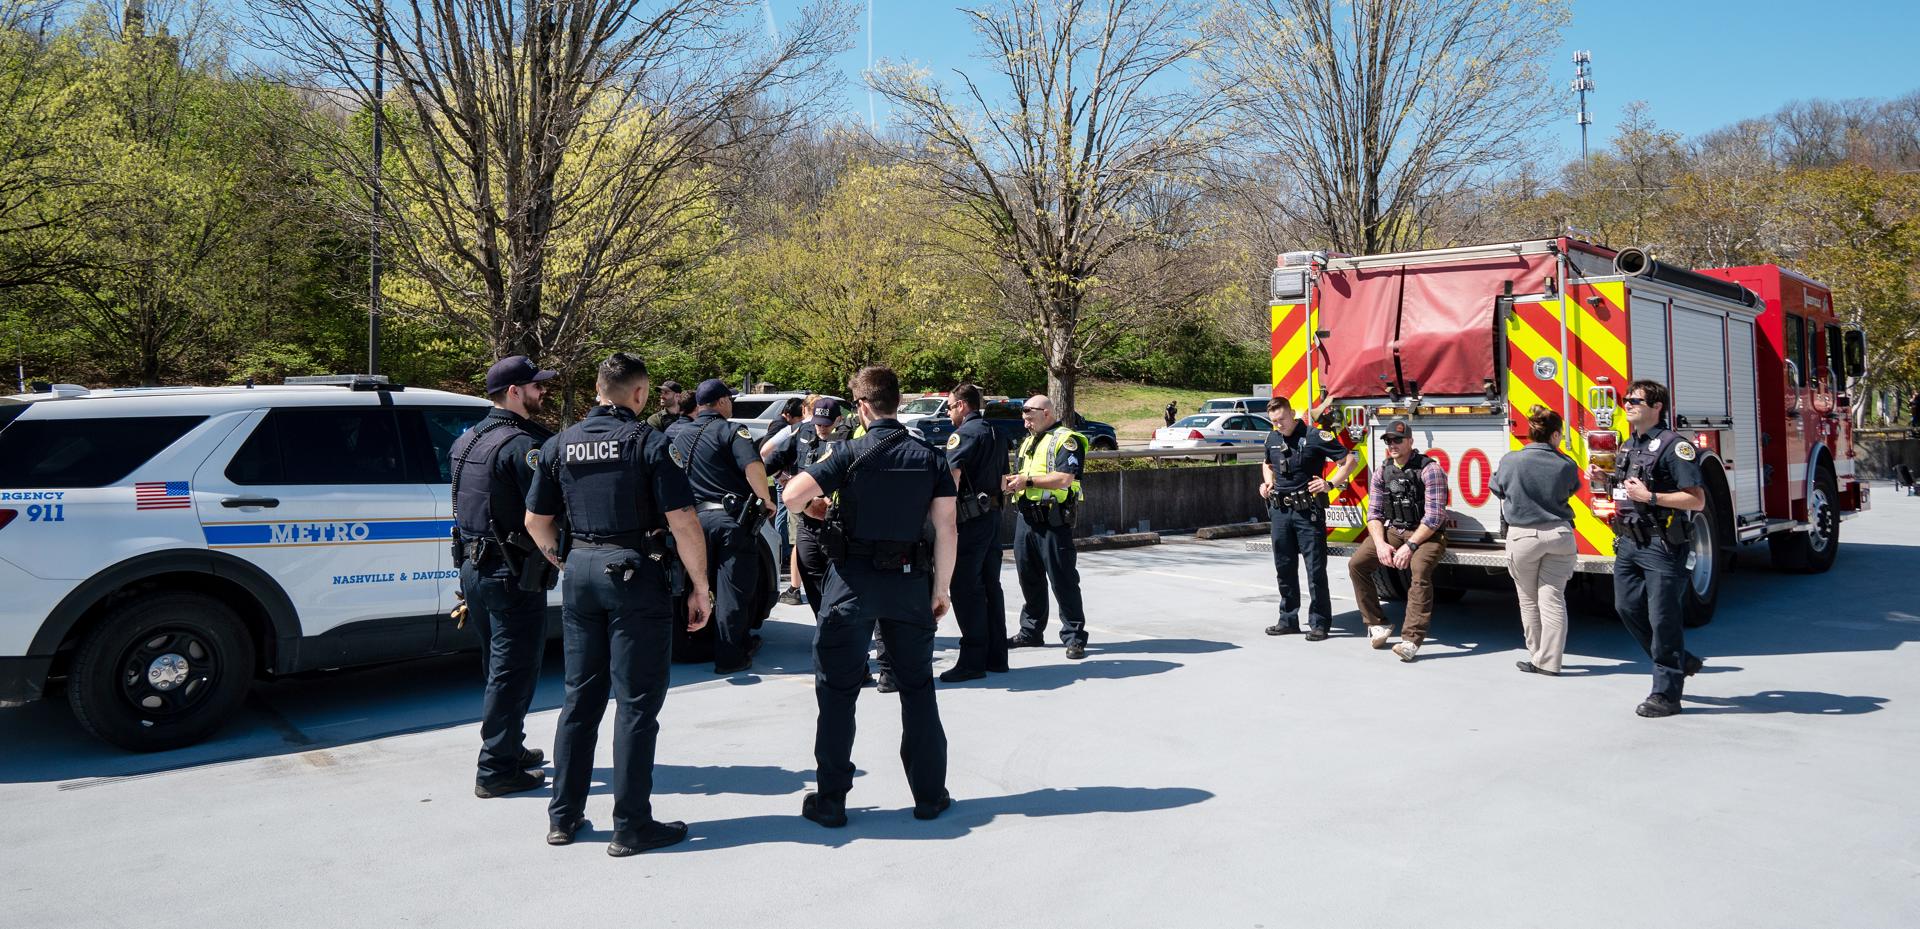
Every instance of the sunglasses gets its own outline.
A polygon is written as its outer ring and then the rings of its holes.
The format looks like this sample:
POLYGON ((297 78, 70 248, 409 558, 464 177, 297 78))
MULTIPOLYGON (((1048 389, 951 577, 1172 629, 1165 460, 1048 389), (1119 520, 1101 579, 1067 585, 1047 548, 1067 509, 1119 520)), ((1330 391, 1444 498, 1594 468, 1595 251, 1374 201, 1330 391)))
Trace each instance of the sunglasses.
POLYGON ((1621 405, 1627 407, 1645 405, 1650 402, 1643 397, 1625 397, 1620 400, 1621 405))
POLYGON ((1408 441, 1408 437, 1404 436, 1386 436, 1382 440, 1388 444, 1397 444, 1403 442, 1408 441))

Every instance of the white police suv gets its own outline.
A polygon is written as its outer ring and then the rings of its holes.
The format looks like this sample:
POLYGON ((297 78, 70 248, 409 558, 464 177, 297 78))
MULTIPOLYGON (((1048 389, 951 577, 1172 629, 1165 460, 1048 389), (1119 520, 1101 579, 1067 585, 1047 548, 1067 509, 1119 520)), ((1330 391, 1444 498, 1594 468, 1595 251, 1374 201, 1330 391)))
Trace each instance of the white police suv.
MULTIPOLYGON (((131 750, 159 750, 190 744, 210 734, 239 706, 253 679, 426 656, 476 647, 475 634, 448 619, 459 587, 448 539, 452 527, 448 451, 455 438, 487 412, 485 400, 439 391, 403 388, 365 377, 292 379, 284 386, 89 390, 61 385, 49 393, 0 397, 0 650, 0 706, 15 706, 62 690, 80 724, 98 737, 131 750)), ((777 585, 766 579, 754 617, 769 612, 777 585)))

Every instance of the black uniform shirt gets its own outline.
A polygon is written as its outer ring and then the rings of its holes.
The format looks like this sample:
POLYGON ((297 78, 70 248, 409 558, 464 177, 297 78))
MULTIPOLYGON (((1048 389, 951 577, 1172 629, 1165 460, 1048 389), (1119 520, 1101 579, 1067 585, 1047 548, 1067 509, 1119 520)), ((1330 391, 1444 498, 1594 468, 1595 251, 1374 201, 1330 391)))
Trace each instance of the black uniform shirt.
POLYGON ((904 432, 904 426, 892 418, 873 421, 864 436, 834 445, 823 459, 807 469, 824 494, 841 493, 842 513, 849 519, 848 534, 854 540, 908 542, 920 540, 933 499, 956 496, 948 462, 942 452, 904 432), (859 462, 858 472, 851 470, 859 462))
POLYGON ((1277 427, 1269 432, 1265 444, 1265 460, 1274 472, 1274 489, 1282 493, 1289 493, 1304 489, 1313 478, 1323 476, 1325 463, 1343 461, 1349 451, 1338 442, 1336 434, 1330 431, 1311 429, 1306 421, 1296 418, 1293 430, 1283 435, 1277 427))
POLYGON ((975 410, 962 421, 945 445, 949 468, 962 471, 963 486, 968 493, 985 493, 997 499, 1000 494, 1001 481, 1008 468, 1007 448, 999 433, 989 424, 981 412, 975 410))
POLYGON ((676 426, 671 433, 671 440, 678 459, 685 464, 687 479, 698 502, 717 502, 730 495, 745 497, 754 494, 745 475, 745 468, 760 459, 745 427, 736 426, 712 409, 700 413, 690 423, 676 426))
POLYGON ((539 464, 526 497, 527 512, 551 516, 566 512, 573 534, 596 538, 627 534, 664 525, 661 513, 692 506, 694 501, 684 472, 674 463, 666 437, 638 423, 633 415, 620 407, 596 406, 586 418, 547 440, 539 451, 539 464))
POLYGON ((1631 469, 1633 459, 1645 455, 1653 455, 1655 460, 1649 477, 1643 479, 1653 493, 1669 493, 1705 484, 1697 460, 1696 446, 1675 432, 1660 424, 1644 434, 1633 435, 1625 446, 1627 465, 1631 469))

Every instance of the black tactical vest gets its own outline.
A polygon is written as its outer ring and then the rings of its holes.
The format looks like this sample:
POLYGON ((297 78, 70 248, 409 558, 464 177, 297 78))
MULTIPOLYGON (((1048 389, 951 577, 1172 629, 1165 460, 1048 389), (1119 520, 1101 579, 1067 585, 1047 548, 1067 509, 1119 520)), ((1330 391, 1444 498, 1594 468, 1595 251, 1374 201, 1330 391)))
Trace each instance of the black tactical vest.
POLYGON ((1383 485, 1388 498, 1381 502, 1382 512, 1390 526, 1406 532, 1419 525, 1424 518, 1425 490, 1421 472, 1430 459, 1417 452, 1410 456, 1405 467, 1399 466, 1389 457, 1381 467, 1383 485))
POLYGON ((450 465, 456 523, 464 540, 497 539, 524 528, 524 505, 507 499, 496 499, 492 493, 492 478, 495 459, 501 447, 518 436, 530 434, 517 421, 490 416, 456 441, 450 450, 450 465))
MULTIPOLYGON (((1654 475, 1660 459, 1659 443, 1675 441, 1678 436, 1661 424, 1640 437, 1642 441, 1637 444, 1630 443, 1624 454, 1618 456, 1614 475, 1616 486, 1629 478, 1638 478, 1656 493, 1674 491, 1678 488, 1657 486, 1654 475)), ((1622 500, 1616 511, 1624 523, 1642 522, 1649 527, 1662 528, 1667 526, 1674 512, 1671 508, 1656 505, 1650 501, 1645 503, 1622 500)))
POLYGON ((572 533, 596 540, 641 533, 664 526, 664 519, 652 494, 652 474, 642 450, 654 430, 617 407, 613 413, 597 413, 564 430, 554 441, 554 462, 545 462, 560 484, 572 533))

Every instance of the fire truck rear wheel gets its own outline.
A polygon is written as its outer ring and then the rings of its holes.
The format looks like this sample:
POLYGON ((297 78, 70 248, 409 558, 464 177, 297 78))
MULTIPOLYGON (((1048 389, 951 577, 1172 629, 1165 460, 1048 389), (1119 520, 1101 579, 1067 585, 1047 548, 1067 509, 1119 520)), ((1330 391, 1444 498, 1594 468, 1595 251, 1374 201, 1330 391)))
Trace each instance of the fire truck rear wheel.
POLYGON ((1690 628, 1704 626, 1712 621, 1723 579, 1732 567, 1734 556, 1733 534, 1728 516, 1730 508, 1724 481, 1716 472, 1707 480, 1707 508, 1690 515, 1693 521, 1692 547, 1687 557, 1688 581, 1683 609, 1683 623, 1690 628))
POLYGON ((1804 532, 1790 532, 1775 534, 1769 538, 1770 555, 1775 569, 1799 573, 1823 573, 1833 565, 1837 557, 1840 539, 1840 524, 1836 481, 1830 466, 1822 462, 1809 488, 1807 509, 1811 530, 1804 532))

